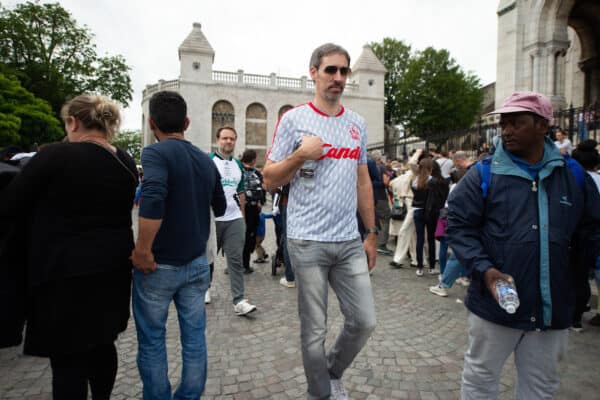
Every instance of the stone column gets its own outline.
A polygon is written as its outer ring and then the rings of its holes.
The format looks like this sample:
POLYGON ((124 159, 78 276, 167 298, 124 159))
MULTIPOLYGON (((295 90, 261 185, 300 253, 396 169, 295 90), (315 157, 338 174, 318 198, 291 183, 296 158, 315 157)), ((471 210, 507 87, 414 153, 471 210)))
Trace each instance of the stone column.
POLYGON ((540 49, 535 49, 529 53, 531 58, 533 59, 531 74, 531 80, 532 84, 530 89, 535 92, 541 92, 541 76, 540 65, 541 57, 542 53, 541 53, 540 49))
POLYGON ((585 75, 585 86, 584 105, 588 106, 600 101, 600 57, 592 57, 587 59, 580 61, 578 65, 585 75))

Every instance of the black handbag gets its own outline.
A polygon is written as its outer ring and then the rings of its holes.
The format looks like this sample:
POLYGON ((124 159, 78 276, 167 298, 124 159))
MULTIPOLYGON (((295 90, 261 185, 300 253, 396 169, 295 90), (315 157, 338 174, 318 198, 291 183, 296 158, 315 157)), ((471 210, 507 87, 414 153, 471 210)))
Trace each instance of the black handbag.
POLYGON ((407 208, 404 202, 404 199, 400 200, 396 200, 394 201, 394 205, 391 210, 391 219, 396 220, 403 220, 406 218, 407 212, 407 208))

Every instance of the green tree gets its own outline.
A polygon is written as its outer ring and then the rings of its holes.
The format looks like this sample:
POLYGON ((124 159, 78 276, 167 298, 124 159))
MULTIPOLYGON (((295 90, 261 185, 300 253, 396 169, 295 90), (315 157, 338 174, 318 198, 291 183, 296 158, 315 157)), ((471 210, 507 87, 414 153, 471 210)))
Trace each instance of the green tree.
POLYGON ((38 97, 48 101, 57 116, 66 99, 82 93, 99 93, 118 101, 127 106, 132 97, 131 81, 128 73, 130 69, 121 55, 99 57, 92 41, 94 35, 86 26, 80 27, 68 11, 59 4, 38 4, 28 2, 17 5, 12 11, 3 7, 0 11, 0 62, 14 71, 24 87, 38 97))
POLYGON ((447 140, 449 132, 467 128, 472 125, 481 110, 483 97, 479 78, 470 73, 464 72, 461 68, 445 49, 439 50, 429 47, 423 51, 414 54, 398 86, 396 94, 396 104, 399 109, 400 121, 409 133, 418 135, 439 145, 447 140))
POLYGON ((141 130, 125 130, 120 132, 112 141, 113 145, 122 149, 130 154, 137 164, 141 164, 141 153, 142 145, 141 130))
POLYGON ((385 67, 387 71, 384 80, 384 93, 385 97, 384 118, 385 124, 393 126, 403 120, 402 110, 398 106, 398 89, 403 76, 407 69, 411 58, 411 46, 406 44, 402 41, 391 38, 384 38, 381 43, 374 42, 370 44, 373 51, 385 67))
POLYGON ((0 73, 0 146, 5 146, 11 144, 17 144, 26 149, 30 148, 34 143, 46 143, 58 140, 65 135, 60 123, 54 116, 51 107, 46 101, 38 98, 21 86, 20 82, 16 78, 0 73))
MULTIPOLYGON (((380 42, 371 43, 372 49, 387 69, 385 77, 385 108, 384 115, 387 132, 393 132, 393 126, 402 124, 409 135, 419 135, 440 145, 446 140, 448 132, 469 127, 480 112, 483 96, 478 78, 470 73, 465 73, 445 49, 437 50, 430 47, 420 52, 411 52, 411 46, 402 41, 391 38, 385 38, 380 42)), ((386 136, 386 143, 390 142, 386 136)))

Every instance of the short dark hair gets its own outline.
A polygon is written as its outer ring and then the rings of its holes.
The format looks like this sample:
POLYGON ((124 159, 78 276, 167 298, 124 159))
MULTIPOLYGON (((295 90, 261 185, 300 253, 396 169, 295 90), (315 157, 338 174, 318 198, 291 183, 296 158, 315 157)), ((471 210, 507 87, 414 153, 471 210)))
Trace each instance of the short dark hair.
POLYGON ((326 43, 316 48, 313 52, 311 56, 309 68, 312 67, 319 68, 321 64, 322 58, 330 54, 341 54, 346 57, 349 67, 350 65, 350 56, 348 52, 342 47, 338 45, 331 43, 326 43))
POLYGON ((173 133, 182 133, 185 129, 185 123, 187 115, 187 105, 184 99, 179 93, 171 91, 161 91, 154 94, 149 101, 149 111, 151 119, 161 132, 166 134, 173 133))
POLYGON ((579 143, 576 148, 572 152, 572 158, 581 164, 583 168, 589 171, 594 170, 600 165, 600 156, 595 148, 598 144, 595 140, 591 139, 587 139, 579 143))
POLYGON ((236 140, 238 135, 236 130, 233 127, 229 126, 225 126, 221 127, 217 130, 216 135, 217 138, 220 138, 220 133, 224 130, 230 130, 234 132, 236 138, 236 140))
POLYGON ((255 150, 251 149, 246 149, 243 153, 241 159, 242 163, 250 163, 255 160, 256 160, 257 156, 257 154, 255 150))

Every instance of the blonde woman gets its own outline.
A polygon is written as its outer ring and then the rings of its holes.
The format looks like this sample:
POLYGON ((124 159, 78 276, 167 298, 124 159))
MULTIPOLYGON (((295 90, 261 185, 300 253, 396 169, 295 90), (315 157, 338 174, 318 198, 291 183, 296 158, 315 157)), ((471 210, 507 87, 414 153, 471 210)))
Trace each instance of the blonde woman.
POLYGON ((30 234, 27 249, 27 325, 24 349, 25 354, 49 357, 53 375, 53 399, 87 399, 88 383, 91 388, 93 399, 109 399, 117 372, 117 357, 114 340, 128 326, 132 264, 129 259, 134 244, 131 226, 131 212, 137 181, 137 170, 134 162, 126 153, 109 144, 118 129, 120 119, 118 106, 103 97, 82 95, 66 103, 61 114, 69 142, 48 145, 35 155, 1 195, 0 202, 0 220, 14 219, 28 222, 30 234))

